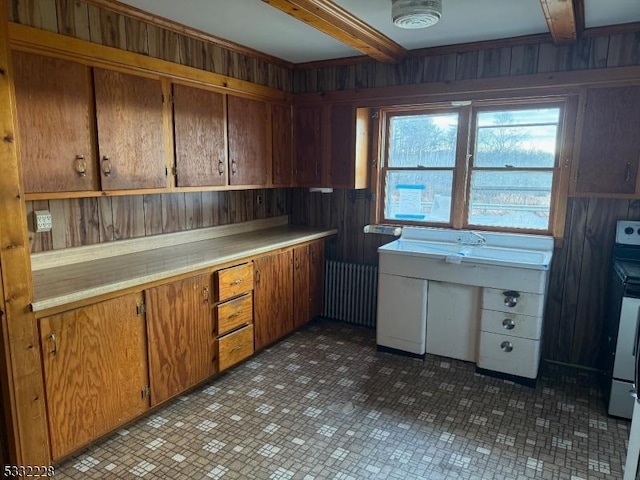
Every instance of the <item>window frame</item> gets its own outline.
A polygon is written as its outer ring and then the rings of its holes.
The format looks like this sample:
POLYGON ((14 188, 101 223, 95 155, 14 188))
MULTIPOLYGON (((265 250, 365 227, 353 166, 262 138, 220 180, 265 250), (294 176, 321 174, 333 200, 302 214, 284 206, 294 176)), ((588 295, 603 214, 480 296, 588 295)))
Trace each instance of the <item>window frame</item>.
MULTIPOLYGON (((372 208, 372 221, 378 224, 400 226, 416 226, 442 228, 464 229, 545 235, 551 235, 560 239, 564 234, 570 168, 574 142, 575 122, 577 114, 578 97, 575 93, 549 96, 494 99, 400 106, 379 106, 374 137, 374 170, 372 180, 376 208, 372 208), (551 171, 553 175, 552 182, 548 226, 545 230, 528 228, 479 225, 468 222, 471 193, 471 175, 473 171, 492 170, 486 167, 475 167, 474 161, 477 120, 477 114, 482 111, 535 109, 556 107, 560 108, 557 133, 557 144, 553 167, 523 167, 505 168, 504 171, 551 171), (388 140, 390 119, 394 116, 445 113, 458 112, 459 118, 453 181, 450 222, 424 222, 386 219, 384 215, 385 205, 385 194, 387 171, 400 169, 388 167, 389 144, 388 140)), ((426 170, 447 170, 441 167, 423 169, 426 170)), ((424 170, 408 168, 407 170, 424 170)))

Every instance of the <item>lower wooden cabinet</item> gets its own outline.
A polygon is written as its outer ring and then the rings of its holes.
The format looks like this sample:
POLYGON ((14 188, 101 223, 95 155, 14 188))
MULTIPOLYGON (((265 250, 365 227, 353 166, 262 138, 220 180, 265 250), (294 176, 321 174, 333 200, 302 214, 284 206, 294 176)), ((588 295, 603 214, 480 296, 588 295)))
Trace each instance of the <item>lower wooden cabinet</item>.
POLYGON ((293 250, 287 250, 276 254, 265 255, 254 260, 254 315, 255 337, 255 349, 258 350, 265 347, 274 342, 293 330, 293 250))
POLYGON ((309 245, 304 245, 293 249, 294 262, 293 267, 293 327, 297 328, 307 323, 310 319, 310 308, 311 304, 310 287, 310 266, 309 245))
POLYGON ((323 313, 324 289, 324 241, 317 241, 309 244, 309 280, 310 302, 310 307, 309 318, 311 319, 323 313))
POLYGON ((155 405, 183 391, 217 372, 210 304, 211 274, 204 274, 145 290, 147 316, 148 350, 151 405, 155 405))
POLYGON ((148 385, 146 340, 144 316, 138 314, 143 295, 138 293, 125 296, 40 319, 39 323, 50 439, 53 459, 58 459, 140 415, 149 408, 149 399, 146 394, 148 385))
POLYGON ((254 353, 254 336, 253 325, 249 324, 238 330, 218 338, 219 359, 220 371, 224 370, 249 357, 254 353))
POLYGON ((179 280, 108 300, 39 319, 39 325, 52 458, 58 460, 142 414, 149 409, 251 356, 254 352, 277 341, 321 312, 324 253, 323 240, 266 255, 239 265, 179 280))

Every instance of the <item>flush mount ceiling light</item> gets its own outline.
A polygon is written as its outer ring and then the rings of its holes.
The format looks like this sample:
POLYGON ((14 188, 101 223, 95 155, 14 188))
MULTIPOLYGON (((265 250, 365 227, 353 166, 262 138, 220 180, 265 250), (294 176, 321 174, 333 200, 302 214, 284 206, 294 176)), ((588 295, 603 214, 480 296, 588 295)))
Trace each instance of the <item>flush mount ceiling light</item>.
POLYGON ((436 24, 440 19, 442 15, 442 0, 392 0, 392 15, 393 23, 400 28, 411 29, 425 28, 436 24))

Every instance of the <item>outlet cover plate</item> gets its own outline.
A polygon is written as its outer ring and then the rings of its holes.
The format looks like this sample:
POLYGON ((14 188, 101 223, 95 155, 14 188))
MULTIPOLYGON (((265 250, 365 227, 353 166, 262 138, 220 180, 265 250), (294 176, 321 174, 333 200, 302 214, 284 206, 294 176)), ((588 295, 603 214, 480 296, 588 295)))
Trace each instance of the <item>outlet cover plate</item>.
POLYGON ((52 227, 52 219, 50 211, 46 210, 35 210, 33 213, 33 224, 35 228, 35 232, 46 232, 51 231, 52 227))

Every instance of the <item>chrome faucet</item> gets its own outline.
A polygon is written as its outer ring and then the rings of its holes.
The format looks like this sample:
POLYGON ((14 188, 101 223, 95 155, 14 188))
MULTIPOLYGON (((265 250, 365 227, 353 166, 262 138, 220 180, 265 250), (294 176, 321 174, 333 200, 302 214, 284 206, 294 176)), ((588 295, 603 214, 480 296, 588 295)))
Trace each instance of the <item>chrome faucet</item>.
POLYGON ((476 232, 472 231, 468 231, 467 239, 463 239, 462 237, 458 237, 457 242, 463 245, 478 246, 484 246, 487 242, 486 238, 482 235, 476 232))

